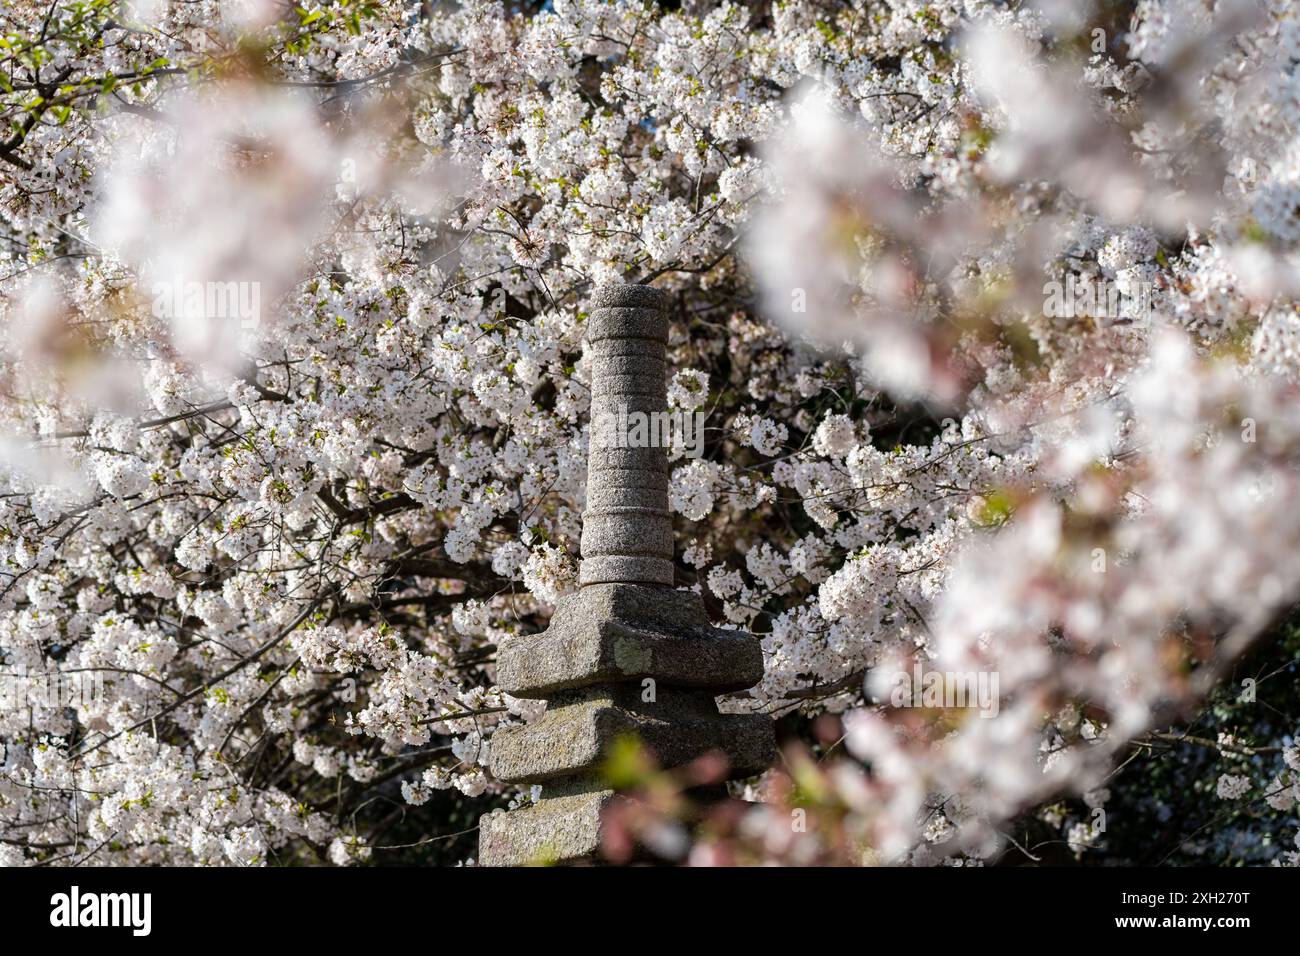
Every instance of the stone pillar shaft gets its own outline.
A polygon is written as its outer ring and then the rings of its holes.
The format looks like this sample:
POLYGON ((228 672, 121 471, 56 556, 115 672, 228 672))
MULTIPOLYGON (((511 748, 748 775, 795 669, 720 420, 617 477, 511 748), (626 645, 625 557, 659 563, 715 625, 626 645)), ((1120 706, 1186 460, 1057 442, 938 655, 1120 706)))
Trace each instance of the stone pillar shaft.
POLYGON ((599 288, 587 326, 587 349, 591 367, 593 423, 590 434, 587 499, 581 543, 580 590, 561 598, 545 632, 504 638, 497 651, 497 683, 513 697, 546 699, 547 712, 533 723, 501 727, 491 739, 491 770, 503 783, 542 784, 542 799, 530 807, 480 818, 480 864, 493 865, 583 861, 597 856, 604 810, 618 796, 602 782, 601 771, 611 746, 622 737, 635 736, 665 768, 684 765, 710 752, 724 755, 732 779, 763 771, 775 757, 772 720, 760 714, 719 714, 715 695, 751 687, 763 678, 760 643, 748 633, 712 628, 698 593, 674 590, 672 521, 668 507, 669 465, 664 447, 629 447, 617 438, 629 415, 666 413, 667 299, 660 291, 639 285, 599 288))
POLYGON ((666 411, 666 346, 668 326, 663 293, 645 286, 620 286, 598 290, 588 322, 587 338, 591 375, 592 428, 590 432, 587 498, 583 519, 581 584, 618 583, 672 586, 674 580, 672 526, 668 503, 668 460, 662 447, 628 447, 626 427, 629 416, 657 415, 666 411))

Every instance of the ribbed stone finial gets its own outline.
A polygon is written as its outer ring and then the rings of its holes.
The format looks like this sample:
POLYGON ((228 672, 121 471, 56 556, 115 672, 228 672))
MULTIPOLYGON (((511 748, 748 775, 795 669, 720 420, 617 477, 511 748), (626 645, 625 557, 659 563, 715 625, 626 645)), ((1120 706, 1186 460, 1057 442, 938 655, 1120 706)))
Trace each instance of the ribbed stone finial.
POLYGON ((602 781, 601 772, 612 745, 622 737, 636 736, 666 769, 683 765, 709 752, 725 756, 731 778, 750 776, 768 767, 775 756, 772 721, 761 714, 719 714, 715 695, 749 688, 763 679, 763 660, 758 640, 745 632, 712 628, 699 594, 674 590, 673 537, 667 495, 669 471, 665 447, 626 447, 630 443, 612 440, 596 422, 601 416, 666 412, 667 299, 660 291, 642 286, 614 286, 597 290, 586 330, 591 365, 593 413, 579 591, 561 598, 545 632, 504 638, 497 649, 497 684, 512 697, 546 699, 547 712, 529 724, 503 727, 491 738, 492 775, 507 783, 543 784, 542 799, 532 806, 480 818, 480 864, 491 865, 580 861, 597 854, 605 808, 619 796, 602 781))
POLYGON ((618 422, 633 414, 657 415, 667 409, 666 386, 667 296, 648 286, 604 286, 596 292, 587 330, 587 353, 590 364, 593 422, 605 415, 615 427, 607 430, 593 425, 589 450, 587 504, 582 523, 580 584, 619 583, 672 586, 674 580, 672 526, 668 503, 668 461, 664 447, 621 447, 627 443, 615 441, 618 422))

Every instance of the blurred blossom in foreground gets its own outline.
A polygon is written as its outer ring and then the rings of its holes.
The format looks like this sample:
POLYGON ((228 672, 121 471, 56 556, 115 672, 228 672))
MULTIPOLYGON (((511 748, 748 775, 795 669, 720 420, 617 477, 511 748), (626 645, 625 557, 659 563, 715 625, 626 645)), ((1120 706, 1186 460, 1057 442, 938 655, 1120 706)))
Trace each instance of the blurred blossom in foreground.
POLYGON ((938 352, 936 340, 944 338, 932 305, 923 300, 921 267, 912 244, 934 239, 936 255, 944 255, 942 232, 952 224, 925 219, 920 203, 897 182, 901 174, 876 148, 869 137, 841 117, 824 94, 808 92, 794 105, 789 126, 770 144, 766 158, 777 198, 774 204, 760 210, 746 240, 746 250, 762 289, 766 314, 795 333, 826 345, 860 349, 870 378, 910 398, 931 394, 946 402, 957 396, 960 385, 938 352))
POLYGON ((1182 718, 1278 612, 1300 595, 1300 424, 1300 390, 1284 381, 1245 381, 1231 364, 1198 361, 1183 335, 1168 332, 1155 341, 1150 364, 1134 377, 1127 392, 1136 429, 1108 460, 1138 452, 1133 468, 1100 469, 1092 461, 1057 477, 1069 493, 1030 492, 1013 504, 1014 516, 1000 533, 966 548, 934 613, 933 669, 999 673, 1004 710, 990 721, 970 714, 941 738, 897 736, 876 715, 863 713, 850 719, 849 749, 872 765, 898 768, 887 829, 905 845, 917 839, 907 822, 923 820, 936 795, 963 794, 961 812, 951 816, 960 836, 952 848, 975 846, 995 835, 997 821, 1063 787, 1078 794, 1100 785, 1118 752, 1147 728, 1182 718), (1242 422, 1267 422, 1266 434, 1252 436, 1242 422))
POLYGON ((94 234, 106 251, 134 267, 159 316, 171 322, 175 347, 189 359, 232 369, 237 362, 242 328, 250 328, 248 312, 256 294, 259 320, 273 317, 275 303, 301 278, 314 243, 327 220, 332 188, 341 171, 341 158, 315 104, 306 93, 262 86, 249 81, 229 81, 179 95, 161 105, 162 121, 124 113, 115 119, 118 129, 114 159, 105 170, 94 234), (209 312, 210 291, 232 284, 239 299, 209 312), (202 290, 202 296, 187 297, 187 290, 202 290))
POLYGON ((371 202, 394 201, 414 216, 438 213, 459 181, 455 168, 428 149, 413 150, 393 103, 360 95, 342 105, 293 87, 238 76, 177 93, 143 116, 124 111, 110 121, 114 143, 111 161, 103 170, 93 232, 105 252, 133 268, 154 316, 170 322, 172 343, 181 357, 226 373, 238 372, 259 341, 275 346, 288 294, 305 280, 334 268, 327 237, 346 250, 360 245, 347 239, 358 210, 371 202))
MULTIPOLYGON (((774 194, 756 213, 746 247, 768 316, 799 336, 858 355, 863 374, 896 397, 962 408, 961 432, 936 443, 940 460, 979 443, 1000 455, 1000 474, 966 506, 970 525, 933 550, 871 541, 821 587, 817 616, 846 631, 882 637, 904 576, 944 563, 943 584, 921 589, 929 604, 911 641, 884 640, 864 653, 869 693, 886 704, 848 713, 847 749, 868 766, 861 816, 878 859, 928 862, 963 852, 984 858, 1002 844, 1002 823, 1054 793, 1096 789, 1130 740, 1188 714, 1275 617, 1300 595, 1300 524, 1292 504, 1300 493, 1300 400, 1289 365, 1298 340, 1293 305, 1275 299, 1296 289, 1295 244, 1279 194, 1294 203, 1293 135, 1279 125, 1262 83, 1294 83, 1286 62, 1298 23, 1277 5, 1204 5, 1154 4, 1128 41, 1152 68, 1095 57, 1087 65, 1043 38, 1033 14, 984 17, 963 34, 958 53, 979 112, 960 104, 928 132, 956 146, 956 158, 918 159, 880 149, 879 120, 864 106, 865 124, 824 93, 802 98, 767 152, 774 194), (939 673, 996 673, 1002 708, 991 720, 968 710, 897 710, 887 706, 889 678, 918 660, 939 673), (1043 307, 1045 283, 1061 276, 1150 294, 1144 315, 1090 308, 1067 318, 1043 307), (1256 170, 1255 156, 1271 156, 1268 175, 1224 182, 1224 169, 1256 170), (1188 10, 1160 32, 1157 6, 1188 10), (1246 57, 1225 38, 1254 29, 1246 57), (1190 262, 1166 266, 1175 242, 1185 242, 1190 262), (1231 133, 1213 149, 1204 138, 1226 125, 1231 133), (1255 330, 1244 350, 1240 322, 1255 330)), ((836 502, 893 504, 890 481, 921 482, 925 464, 866 467, 879 452, 856 450, 846 460, 853 482, 820 478, 827 525, 836 502)))

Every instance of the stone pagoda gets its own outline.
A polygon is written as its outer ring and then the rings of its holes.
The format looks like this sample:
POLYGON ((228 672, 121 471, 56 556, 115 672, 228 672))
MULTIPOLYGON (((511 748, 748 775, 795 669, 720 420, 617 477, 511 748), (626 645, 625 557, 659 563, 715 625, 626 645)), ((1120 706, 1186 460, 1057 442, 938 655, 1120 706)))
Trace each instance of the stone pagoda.
MULTIPOLYGON (((547 712, 535 722, 500 729, 492 739, 491 770, 504 783, 543 785, 540 802, 525 808, 486 815, 480 821, 480 865, 577 862, 598 857, 602 811, 619 796, 601 780, 601 768, 614 741, 631 734, 652 751, 661 767, 679 767, 711 751, 725 754, 732 780, 766 770, 775 756, 772 720, 762 714, 721 715, 714 700, 717 694, 751 688, 763 678, 760 642, 749 633, 712 627, 699 595, 674 589, 673 534, 668 502, 669 466, 665 447, 628 447, 599 438, 594 427, 589 451, 587 494, 582 530, 580 589, 559 601, 548 628, 542 633, 504 639, 498 650, 498 686, 515 697, 547 700, 547 712)), ((587 326, 586 347, 590 365, 593 418, 625 409, 628 414, 666 412, 667 296, 649 286, 608 286, 597 290, 587 326)))

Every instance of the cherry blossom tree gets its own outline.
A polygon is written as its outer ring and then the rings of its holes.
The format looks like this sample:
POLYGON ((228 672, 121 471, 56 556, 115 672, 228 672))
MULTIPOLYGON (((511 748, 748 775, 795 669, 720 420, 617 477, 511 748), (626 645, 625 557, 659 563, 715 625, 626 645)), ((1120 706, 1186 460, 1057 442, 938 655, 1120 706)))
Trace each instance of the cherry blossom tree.
POLYGON ((707 416, 704 455, 672 449, 679 587, 699 590, 717 620, 763 636, 765 681, 723 706, 776 714, 789 748, 781 766, 738 789, 730 825, 678 844, 683 861, 980 863, 1024 851, 1008 821, 1034 819, 1078 856, 1098 846, 1117 768, 1145 748, 1176 745, 1218 752, 1207 800, 1259 800, 1293 837, 1300 768, 1294 725, 1241 740, 1247 722, 1193 732, 1213 694, 1247 707, 1271 686, 1236 668, 1290 610, 1300 591, 1300 74, 1300 13, 1286 0, 705 2, 570 0, 536 3, 16 0, 0 12, 0 222, 0 678, 0 860, 7 863, 224 864, 394 862, 442 845, 470 859, 477 813, 536 797, 493 781, 487 766, 494 729, 538 716, 539 705, 496 688, 493 651, 504 636, 543 628, 558 597, 576 586, 590 408, 581 341, 591 293, 604 282, 649 282, 673 295, 670 403, 707 416), (997 675, 984 707, 899 703, 897 674, 997 675))

